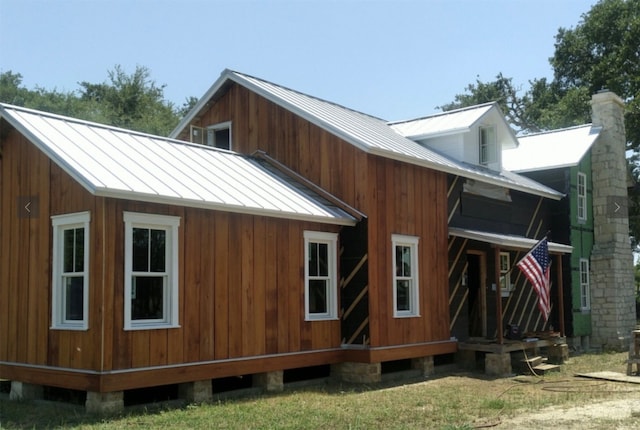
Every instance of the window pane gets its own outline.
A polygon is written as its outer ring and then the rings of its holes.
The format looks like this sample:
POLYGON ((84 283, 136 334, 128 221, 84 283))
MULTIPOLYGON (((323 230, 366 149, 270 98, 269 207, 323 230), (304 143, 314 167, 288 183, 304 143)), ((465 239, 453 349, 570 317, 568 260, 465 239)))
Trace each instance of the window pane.
POLYGON ((228 150, 230 149, 230 128, 225 128, 223 129, 219 129, 214 131, 215 137, 215 147, 228 150))
POLYGON ((328 295, 328 280, 309 280, 309 313, 323 313, 323 314, 328 312, 328 305, 327 301, 328 295))
POLYGON ((75 229, 66 229, 63 233, 63 273, 69 273, 73 272, 74 266, 74 244, 75 242, 74 237, 75 229))
POLYGON ((309 245, 308 254, 309 276, 319 276, 318 269, 318 244, 314 242, 310 242, 309 245))
POLYGON ((133 248, 132 253, 132 271, 145 272, 149 271, 148 265, 149 249, 149 229, 133 228, 132 245, 133 248))
POLYGON ((324 243, 318 243, 318 276, 328 276, 328 244, 324 243))
POLYGON ((151 250, 150 263, 151 266, 149 272, 164 272, 166 265, 166 250, 165 246, 166 240, 166 230, 151 230, 151 241, 150 246, 151 250))
POLYGON ((71 277, 63 277, 65 291, 64 302, 65 302, 64 317, 65 320, 72 320, 74 321, 83 320, 83 305, 84 301, 83 294, 83 276, 75 276, 71 277))
POLYGON ((74 230, 75 232, 75 251, 74 272, 84 272, 84 228, 78 228, 74 230))
POLYGON ((164 281, 164 277, 157 276, 157 277, 134 276, 132 279, 131 316, 131 320, 159 319, 163 319, 164 281))
POLYGON ((411 280, 397 280, 396 283, 396 311, 408 311, 411 309, 410 304, 410 294, 411 280))
POLYGON ((411 276, 411 248, 407 246, 396 246, 396 276, 409 277, 411 276))

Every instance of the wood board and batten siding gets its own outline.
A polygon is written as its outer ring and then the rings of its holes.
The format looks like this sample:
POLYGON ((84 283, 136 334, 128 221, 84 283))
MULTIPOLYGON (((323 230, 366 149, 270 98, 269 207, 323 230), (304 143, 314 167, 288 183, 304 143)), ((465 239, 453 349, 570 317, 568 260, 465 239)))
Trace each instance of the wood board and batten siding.
POLYGON ((339 320, 305 322, 304 309, 304 230, 339 233, 341 226, 310 222, 94 196, 17 131, 12 130, 3 138, 1 179, 3 208, 0 232, 3 259, 0 263, 0 298, 0 370, 3 378, 84 390, 107 391, 306 366, 338 361, 337 351, 341 342, 339 320), (124 331, 124 211, 179 216, 179 328, 124 331), (51 216, 84 211, 90 212, 89 314, 87 330, 51 330, 51 269, 52 235, 51 216), (187 363, 196 364, 187 370, 171 368, 187 363), (316 358, 313 351, 335 351, 316 358), (26 212, 24 207, 29 201, 31 212, 26 212))
MULTIPOLYGON (((204 127, 226 122, 232 122, 232 149, 249 155, 259 149, 368 216, 366 237, 368 253, 366 263, 367 275, 360 284, 348 287, 359 289, 353 293, 343 292, 343 296, 359 297, 368 302, 368 313, 360 312, 361 322, 350 321, 345 342, 380 347, 449 340, 447 264, 446 174, 415 165, 368 154, 337 136, 254 92, 240 85, 234 83, 227 86, 225 92, 205 109, 192 125, 204 127), (420 297, 420 316, 413 318, 393 318, 391 237, 395 234, 419 237, 420 297)), ((349 243, 342 242, 342 248, 348 247, 349 243)))

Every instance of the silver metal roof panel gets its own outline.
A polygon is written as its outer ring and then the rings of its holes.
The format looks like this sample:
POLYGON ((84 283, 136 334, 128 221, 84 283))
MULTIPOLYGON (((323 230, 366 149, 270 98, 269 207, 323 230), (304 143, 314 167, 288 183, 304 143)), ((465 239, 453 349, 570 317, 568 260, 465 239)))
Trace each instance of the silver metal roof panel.
POLYGON ((598 138, 602 128, 588 125, 572 127, 518 137, 519 146, 513 149, 509 149, 502 152, 502 161, 505 168, 518 172, 524 172, 576 166, 598 138))
POLYGON ((223 93, 231 80, 261 95, 269 100, 302 117, 368 153, 434 169, 440 171, 532 194, 559 200, 563 195, 555 190, 533 181, 523 179, 518 175, 505 175, 500 172, 495 172, 473 168, 419 144, 395 131, 384 120, 320 99, 250 76, 226 69, 219 78, 171 133, 172 137, 178 136, 218 93, 223 93))
POLYGON ((308 187, 298 185, 283 172, 265 168, 260 160, 231 152, 117 128, 4 104, 0 104, 0 115, 94 195, 170 204, 334 224, 353 225, 357 220, 344 208, 330 202, 308 187))

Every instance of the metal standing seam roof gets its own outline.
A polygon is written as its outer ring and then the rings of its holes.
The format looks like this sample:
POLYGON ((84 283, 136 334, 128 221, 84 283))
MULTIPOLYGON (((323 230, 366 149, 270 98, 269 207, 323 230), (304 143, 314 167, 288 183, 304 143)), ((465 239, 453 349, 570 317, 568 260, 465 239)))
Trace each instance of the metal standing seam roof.
POLYGON ((226 69, 219 78, 171 133, 172 137, 178 136, 190 123, 218 92, 223 90, 230 80, 235 82, 257 93, 275 103, 340 137, 355 146, 368 153, 430 168, 440 171, 532 194, 559 200, 563 195, 557 191, 536 182, 522 178, 521 176, 472 167, 425 147, 393 130, 384 120, 320 99, 250 76, 226 69))
POLYGON ((600 134, 602 127, 595 127, 590 124, 533 134, 519 137, 519 144, 518 148, 502 151, 502 161, 505 168, 518 172, 524 172, 556 168, 569 167, 577 165, 594 143, 600 134))
POLYGON ((262 161, 232 152, 122 129, 0 103, 0 115, 95 196, 121 198, 291 219, 297 219, 331 224, 354 225, 356 221, 346 210, 330 202, 309 188, 295 184, 287 175, 264 167, 262 161))
MULTIPOLYGON (((539 240, 527 238, 522 236, 509 235, 459 228, 449 227, 449 235, 489 243, 507 248, 525 251, 530 250, 539 240)), ((572 246, 554 242, 548 242, 548 248, 550 252, 562 254, 571 254, 573 249, 572 246)))
POLYGON ((474 124, 496 105, 496 103, 487 103, 481 105, 450 111, 415 119, 402 121, 397 121, 389 123, 392 129, 404 136, 413 140, 423 139, 431 136, 451 134, 468 131, 474 124))

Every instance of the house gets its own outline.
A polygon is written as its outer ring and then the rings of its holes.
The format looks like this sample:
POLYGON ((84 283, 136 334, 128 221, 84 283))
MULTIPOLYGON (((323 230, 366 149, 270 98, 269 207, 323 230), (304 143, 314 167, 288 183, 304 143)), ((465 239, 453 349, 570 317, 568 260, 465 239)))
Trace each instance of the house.
POLYGON ((518 138, 519 145, 502 152, 505 167, 565 193, 566 197, 555 204, 552 213, 551 229, 559 241, 573 244, 573 253, 562 260, 565 291, 565 309, 567 332, 575 348, 586 350, 593 346, 597 348, 626 350, 635 321, 631 252, 628 241, 627 180, 629 175, 625 160, 624 103, 619 97, 607 90, 594 95, 592 99, 593 123, 584 125, 522 136, 518 138))
MULTIPOLYGON (((479 350, 467 341, 479 334, 502 345, 488 354, 487 367, 498 373, 510 372, 509 351, 503 346, 503 325, 526 317, 526 329, 543 329, 530 288, 524 295, 525 283, 503 264, 524 254, 549 227, 548 207, 563 197, 562 192, 501 168, 501 149, 518 145, 495 103, 432 118, 392 123, 238 72, 226 69, 167 139, 6 105, 0 106, 2 221, 0 228, 3 256, 0 266, 0 377, 11 380, 13 397, 37 396, 44 386, 58 386, 87 392, 87 409, 100 411, 121 408, 125 391, 176 383, 182 396, 193 401, 208 400, 220 378, 242 376, 269 390, 281 389, 287 371, 322 366, 346 382, 379 382, 383 363, 404 362, 425 375, 432 372, 436 357, 452 355, 460 349, 479 350)), ((572 247, 551 241, 549 250, 559 256, 572 247)), ((562 291, 560 265, 554 268, 555 291, 562 291)), ((560 305, 552 315, 563 326, 560 305)))

